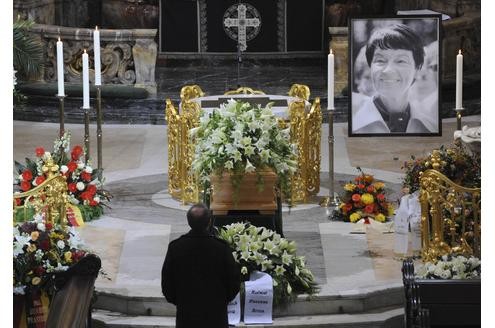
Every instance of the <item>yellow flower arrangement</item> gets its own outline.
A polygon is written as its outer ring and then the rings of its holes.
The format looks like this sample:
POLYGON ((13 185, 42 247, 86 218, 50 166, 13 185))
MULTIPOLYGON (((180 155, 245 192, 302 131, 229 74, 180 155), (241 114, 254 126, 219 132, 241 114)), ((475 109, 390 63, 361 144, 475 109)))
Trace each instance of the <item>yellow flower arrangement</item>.
POLYGON ((356 212, 354 213, 353 213, 349 216, 350 222, 354 223, 360 220, 361 219, 361 215, 357 212, 356 212))
POLYGON ((379 181, 374 183, 373 182, 373 186, 378 190, 382 189, 386 186, 385 185, 383 182, 379 181))
POLYGON ((381 181, 376 181, 372 175, 363 173, 359 167, 358 169, 361 174, 354 178, 354 180, 344 184, 343 188, 345 192, 341 197, 343 202, 336 211, 335 215, 345 221, 356 222, 363 218, 373 218, 378 221, 383 222, 393 215, 394 211, 393 207, 387 200, 385 194, 385 184, 381 181))
POLYGON ((361 197, 361 201, 366 205, 372 204, 374 203, 374 199, 373 195, 372 195, 368 193, 364 193, 361 197))
POLYGON ((385 222, 386 220, 386 216, 380 213, 375 216, 375 220, 381 222, 385 222))
POLYGON ((388 208, 388 213, 387 213, 389 217, 393 216, 395 212, 395 211, 394 207, 390 205, 388 208))
POLYGON ((349 191, 354 191, 356 187, 356 185, 352 183, 348 183, 344 185, 344 190, 349 191))

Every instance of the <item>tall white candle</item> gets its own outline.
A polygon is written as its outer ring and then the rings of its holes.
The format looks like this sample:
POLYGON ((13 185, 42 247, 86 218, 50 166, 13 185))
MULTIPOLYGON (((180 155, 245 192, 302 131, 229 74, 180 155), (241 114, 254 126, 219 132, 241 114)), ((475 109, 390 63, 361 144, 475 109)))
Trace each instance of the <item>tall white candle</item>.
POLYGON ((100 87, 101 83, 101 70, 100 49, 100 30, 99 32, 97 25, 94 32, 94 58, 95 78, 95 85, 100 87))
POLYGON ((82 56, 83 70, 83 107, 84 109, 88 109, 90 108, 89 103, 89 70, 88 59, 88 55, 84 49, 84 52, 82 56))
POLYGON ((65 96, 64 83, 64 70, 63 49, 63 44, 59 37, 58 40, 56 44, 57 48, 57 70, 58 92, 58 96, 65 96))
POLYGON ((332 49, 330 49, 330 52, 328 56, 328 104, 327 109, 332 110, 334 109, 334 55, 332 49))
POLYGON ((461 52, 461 50, 459 50, 459 52, 457 56, 456 75, 456 109, 461 109, 462 107, 462 99, 463 85, 462 87, 463 81, 463 56, 461 52))

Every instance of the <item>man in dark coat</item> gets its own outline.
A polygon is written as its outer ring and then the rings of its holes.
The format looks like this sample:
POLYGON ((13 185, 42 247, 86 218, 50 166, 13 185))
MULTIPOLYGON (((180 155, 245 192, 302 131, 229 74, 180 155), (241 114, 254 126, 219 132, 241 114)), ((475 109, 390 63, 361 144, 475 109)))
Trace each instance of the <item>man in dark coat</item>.
POLYGON ((202 204, 196 204, 191 207, 187 213, 187 219, 191 229, 188 233, 173 241, 169 245, 167 254, 162 269, 162 291, 168 302, 175 304, 177 308, 176 321, 176 328, 221 328, 228 327, 227 304, 239 293, 240 283, 240 270, 233 257, 232 250, 227 243, 210 235, 207 230, 211 224, 210 210, 202 204))

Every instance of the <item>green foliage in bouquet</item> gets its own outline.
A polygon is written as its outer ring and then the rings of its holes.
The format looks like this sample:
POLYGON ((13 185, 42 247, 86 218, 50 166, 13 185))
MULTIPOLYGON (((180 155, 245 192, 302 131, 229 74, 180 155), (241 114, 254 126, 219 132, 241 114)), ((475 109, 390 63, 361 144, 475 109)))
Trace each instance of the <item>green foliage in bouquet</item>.
MULTIPOLYGON (((68 198, 71 204, 76 205, 79 209, 85 221, 91 221, 92 219, 100 217, 103 213, 103 207, 108 205, 105 203, 110 200, 111 196, 108 192, 103 189, 103 180, 101 170, 91 168, 89 160, 86 164, 84 160, 85 154, 84 149, 78 145, 74 146, 70 152, 70 132, 66 132, 62 138, 55 140, 53 153, 47 152, 41 147, 35 148, 36 159, 25 158, 25 165, 15 161, 14 182, 14 190, 16 193, 21 192, 25 192, 43 183, 48 178, 42 168, 51 157, 58 166, 60 175, 66 178, 68 190, 68 198)), ((30 220, 35 212, 27 206, 24 206, 24 210, 16 212, 16 221, 22 221, 30 220)), ((23 199, 16 199, 17 206, 23 206, 23 199)))
MULTIPOLYGON (((439 152, 441 163, 441 167, 437 170, 454 182, 465 187, 475 188, 481 186, 481 158, 479 154, 468 152, 461 142, 456 142, 451 147, 441 146, 439 152)), ((432 156, 430 153, 427 157, 421 158, 416 158, 412 155, 410 160, 405 162, 402 168, 405 172, 405 176, 403 180, 403 186, 406 192, 412 193, 419 189, 420 185, 420 177, 423 172, 432 168, 432 156)))
POLYGON ((298 294, 306 293, 312 295, 318 292, 318 288, 311 270, 306 266, 304 256, 296 256, 296 245, 294 241, 289 241, 278 234, 270 230, 263 227, 256 227, 249 224, 239 223, 233 223, 222 228, 219 232, 219 237, 227 242, 234 251, 233 253, 236 260, 241 266, 241 275, 247 279, 252 271, 261 271, 271 275, 273 280, 274 296, 274 305, 286 305, 290 302, 294 302, 298 294))
MULTIPOLYGON (((214 174, 220 176, 225 171, 232 173, 231 180, 235 192, 239 189, 244 173, 255 172, 259 169, 270 168, 277 174, 281 189, 286 198, 290 200, 290 174, 295 172, 297 168, 297 163, 296 159, 297 149, 295 145, 290 143, 290 133, 289 128, 285 129, 280 128, 278 119, 273 115, 270 104, 264 108, 260 106, 254 107, 248 103, 231 100, 226 104, 222 104, 210 114, 203 111, 199 126, 191 130, 191 135, 196 141, 195 155, 192 165, 193 170, 197 173, 203 183, 208 184, 210 175, 214 174)), ((263 189, 263 178, 258 173, 258 188, 263 189)))

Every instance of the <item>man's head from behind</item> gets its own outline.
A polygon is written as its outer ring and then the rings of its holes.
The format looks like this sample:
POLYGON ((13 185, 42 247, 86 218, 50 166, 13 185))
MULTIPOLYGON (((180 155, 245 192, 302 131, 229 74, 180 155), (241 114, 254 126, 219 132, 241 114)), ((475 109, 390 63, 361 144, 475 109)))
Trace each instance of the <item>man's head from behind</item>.
POLYGON ((206 231, 210 223, 210 210, 203 204, 199 203, 194 205, 188 210, 187 215, 187 220, 189 225, 193 231, 206 231))

